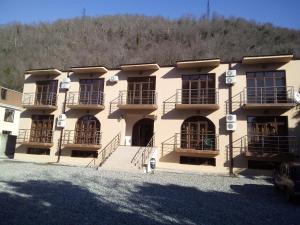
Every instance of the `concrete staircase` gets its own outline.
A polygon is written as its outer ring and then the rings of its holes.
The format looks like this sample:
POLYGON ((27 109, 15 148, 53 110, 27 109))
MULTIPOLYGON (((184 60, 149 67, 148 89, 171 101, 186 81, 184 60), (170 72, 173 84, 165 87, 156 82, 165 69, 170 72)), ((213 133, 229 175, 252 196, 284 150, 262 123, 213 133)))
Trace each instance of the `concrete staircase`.
POLYGON ((140 147, 126 146, 119 146, 113 153, 104 163, 99 169, 111 170, 122 171, 133 171, 137 172, 143 170, 139 170, 138 166, 133 166, 135 165, 130 162, 140 147))

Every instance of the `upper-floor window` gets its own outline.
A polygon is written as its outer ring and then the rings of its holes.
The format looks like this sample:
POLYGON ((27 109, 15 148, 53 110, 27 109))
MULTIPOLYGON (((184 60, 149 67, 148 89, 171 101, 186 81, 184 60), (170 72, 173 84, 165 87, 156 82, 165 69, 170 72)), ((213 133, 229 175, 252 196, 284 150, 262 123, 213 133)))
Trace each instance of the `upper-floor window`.
POLYGON ((288 94, 286 84, 286 80, 285 71, 265 71, 261 72, 249 72, 246 74, 247 82, 247 99, 248 103, 283 103, 287 102, 288 94))
POLYGON ((128 81, 127 102, 127 104, 154 104, 155 100, 155 77, 129 77, 127 81, 128 81))
POLYGON ((286 85, 286 80, 285 71, 264 71, 262 72, 249 72, 246 74, 247 80, 247 87, 285 87, 286 85))
POLYGON ((103 104, 103 97, 104 83, 104 79, 81 79, 80 82, 80 86, 79 103, 82 104, 103 104))
POLYGON ((1 88, 1 99, 4 100, 6 99, 7 93, 7 89, 3 88, 1 88))
POLYGON ((215 102, 215 97, 216 93, 215 86, 215 78, 214 74, 200 74, 196 75, 183 75, 182 78, 182 88, 181 93, 182 103, 185 104, 214 104, 215 102))
POLYGON ((38 81, 36 84, 36 96, 35 103, 38 105, 56 105, 57 91, 58 81, 56 80, 53 80, 49 81, 38 81))
POLYGON ((15 111, 11 109, 5 109, 4 120, 6 122, 13 122, 14 120, 14 113, 15 111))

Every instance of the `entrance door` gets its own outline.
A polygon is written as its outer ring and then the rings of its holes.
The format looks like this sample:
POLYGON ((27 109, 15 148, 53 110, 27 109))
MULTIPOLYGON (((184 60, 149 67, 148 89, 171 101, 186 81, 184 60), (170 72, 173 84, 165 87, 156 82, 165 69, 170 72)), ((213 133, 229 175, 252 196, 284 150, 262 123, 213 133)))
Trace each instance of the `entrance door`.
POLYGON ((32 116, 32 122, 30 136, 30 142, 45 143, 50 143, 52 142, 52 138, 53 120, 53 116, 43 115, 36 115, 32 116))
POLYGON ((137 121, 133 127, 132 140, 132 146, 146 146, 152 138, 153 134, 154 121, 151 119, 146 118, 141 120, 137 121))
POLYGON ((96 145, 100 143, 100 123, 94 116, 88 115, 79 119, 76 124, 75 135, 75 144, 92 144, 96 145))

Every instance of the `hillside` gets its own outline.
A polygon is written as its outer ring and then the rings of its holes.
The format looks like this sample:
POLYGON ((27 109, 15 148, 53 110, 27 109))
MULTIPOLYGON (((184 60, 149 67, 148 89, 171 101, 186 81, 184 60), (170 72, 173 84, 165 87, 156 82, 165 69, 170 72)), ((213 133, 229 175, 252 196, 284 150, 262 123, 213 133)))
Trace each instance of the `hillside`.
POLYGON ((54 23, 42 23, 30 25, 14 24, 5 25, 0 27, 0 85, 15 89, 22 89, 23 74, 26 69, 55 67, 61 69, 67 68, 71 66, 90 65, 104 65, 108 67, 115 67, 125 63, 156 62, 162 65, 171 64, 178 60, 202 58, 219 57, 223 60, 234 60, 239 59, 244 55, 292 53, 296 56, 300 56, 300 31, 274 27, 270 24, 259 24, 238 18, 226 19, 217 16, 210 20, 189 18, 183 18, 176 20, 170 20, 159 17, 131 16, 107 16, 103 17, 84 17, 68 20, 60 20, 54 23))

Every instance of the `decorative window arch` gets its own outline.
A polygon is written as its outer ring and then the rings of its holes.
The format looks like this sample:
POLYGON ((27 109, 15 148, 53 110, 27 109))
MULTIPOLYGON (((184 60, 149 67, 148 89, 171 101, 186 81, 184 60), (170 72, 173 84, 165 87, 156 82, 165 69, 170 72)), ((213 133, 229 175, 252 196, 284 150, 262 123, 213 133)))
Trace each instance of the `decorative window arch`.
POLYGON ((181 128, 181 148, 189 149, 204 150, 215 150, 216 146, 216 141, 215 126, 213 122, 207 118, 202 116, 193 116, 188 118, 182 123, 181 128))

